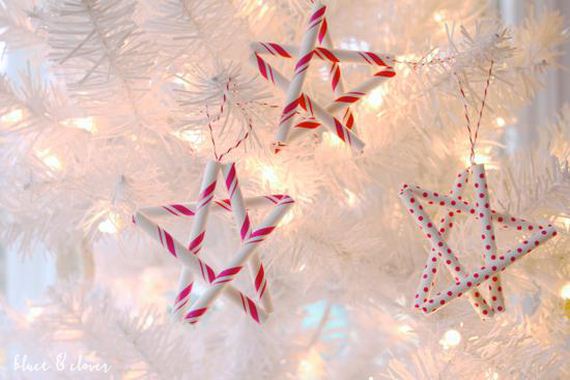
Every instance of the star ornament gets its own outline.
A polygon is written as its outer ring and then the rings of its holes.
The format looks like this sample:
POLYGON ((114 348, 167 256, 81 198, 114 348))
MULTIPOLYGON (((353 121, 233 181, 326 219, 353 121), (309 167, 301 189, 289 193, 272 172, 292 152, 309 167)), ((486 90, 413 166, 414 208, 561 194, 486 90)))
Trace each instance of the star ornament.
POLYGON ((294 203, 293 199, 287 195, 273 195, 253 197, 244 199, 240 188, 234 163, 222 164, 216 161, 209 161, 206 167, 198 199, 195 203, 183 204, 171 204, 164 206, 142 208, 133 215, 133 222, 159 243, 173 256, 181 261, 183 265, 178 283, 178 291, 172 309, 174 319, 181 319, 193 324, 198 322, 218 297, 222 294, 232 303, 240 308, 256 322, 261 323, 266 320, 273 308, 263 265, 256 251, 259 246, 275 229, 280 221, 294 203), (217 271, 200 256, 205 237, 207 220, 210 211, 220 211, 231 212, 237 225, 240 237, 241 245, 229 263, 222 270, 217 271), (170 216, 193 220, 188 244, 182 244, 152 218, 170 216), (257 302, 231 284, 232 280, 240 273, 247 262, 253 281, 257 302), (272 206, 271 212, 254 228, 249 216, 248 209, 263 206, 272 206), (229 196, 227 199, 215 200, 214 195, 220 170, 229 196), (191 302, 192 292, 195 276, 200 277, 208 286, 204 293, 191 302))
POLYGON ((261 76, 272 83, 284 92, 286 99, 280 119, 275 145, 276 152, 307 130, 312 130, 323 126, 357 152, 362 151, 364 144, 355 132, 354 116, 350 106, 362 99, 368 93, 395 75, 393 67, 394 58, 389 55, 369 52, 335 49, 325 16, 326 8, 318 1, 314 1, 306 29, 300 47, 292 46, 270 42, 257 42, 252 44, 252 53, 250 60, 261 76), (306 93, 303 88, 307 72, 314 58, 324 61, 329 65, 330 82, 334 95, 334 100, 326 106, 322 106, 306 93), (369 79, 350 91, 345 91, 340 65, 342 61, 372 66, 378 70, 369 79), (291 81, 263 59, 261 55, 270 55, 288 59, 295 59, 294 73, 291 81), (299 108, 309 115, 298 120, 299 108), (342 121, 334 115, 343 111, 342 121))
POLYGON ((520 259, 557 234, 553 225, 538 225, 491 209, 484 165, 474 165, 458 174, 451 192, 447 196, 417 186, 404 184, 400 193, 401 200, 430 243, 431 249, 427 262, 424 268, 415 298, 415 307, 426 313, 432 313, 457 298, 466 295, 472 307, 481 318, 490 318, 497 312, 501 312, 505 310, 501 277, 500 273, 517 260, 520 259), (453 226, 454 219, 461 214, 475 217, 478 221, 482 246, 482 254, 484 265, 470 272, 463 266, 457 256, 445 240, 453 226), (512 248, 503 253, 497 253, 494 225, 498 223, 502 228, 512 228, 525 233, 525 237, 512 248), (442 291, 432 294, 438 272, 442 266, 450 273, 455 283, 442 291), (437 224, 430 218, 421 202, 445 207, 446 213, 437 224), (472 177, 474 201, 469 202, 463 199, 462 194, 468 183, 472 177), (486 289, 486 297, 479 288, 482 284, 486 289))

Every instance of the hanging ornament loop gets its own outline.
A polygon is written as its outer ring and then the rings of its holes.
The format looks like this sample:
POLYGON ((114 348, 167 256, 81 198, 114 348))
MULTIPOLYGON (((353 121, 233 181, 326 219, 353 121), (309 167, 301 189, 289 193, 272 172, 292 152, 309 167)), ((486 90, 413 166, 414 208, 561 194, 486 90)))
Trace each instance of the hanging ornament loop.
POLYGON ((491 81, 494 62, 492 59, 489 67, 480 108, 478 114, 478 119, 475 128, 472 127, 467 100, 463 84, 459 76, 455 73, 458 82, 459 90, 463 104, 464 112, 470 145, 470 161, 471 165, 476 165, 475 156, 476 146, 484 109, 486 105, 486 100, 491 81))
MULTIPOLYGON (((214 157, 216 161, 221 162, 223 158, 236 149, 250 137, 253 129, 253 122, 245 111, 244 114, 247 121, 247 127, 246 131, 242 137, 238 139, 235 143, 224 152, 218 155, 216 141, 214 135, 213 124, 219 121, 223 117, 229 97, 232 79, 229 78, 224 89, 223 95, 219 111, 219 115, 212 118, 207 105, 205 107, 205 113, 208 121, 207 124, 211 142, 214 157)), ((236 103, 237 106, 243 111, 243 104, 236 103)))

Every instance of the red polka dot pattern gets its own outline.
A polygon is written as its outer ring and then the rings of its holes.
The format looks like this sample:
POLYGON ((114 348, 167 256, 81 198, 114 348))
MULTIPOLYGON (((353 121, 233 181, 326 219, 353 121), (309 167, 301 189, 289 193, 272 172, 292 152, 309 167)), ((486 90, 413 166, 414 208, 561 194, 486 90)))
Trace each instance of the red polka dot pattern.
POLYGON ((415 307, 429 314, 448 304, 452 300, 466 294, 473 307, 481 317, 491 317, 495 311, 505 311, 499 273, 518 259, 529 253, 536 247, 556 235, 556 229, 551 225, 544 227, 490 209, 490 199, 483 165, 476 165, 458 174, 450 195, 444 195, 413 185, 404 185, 399 195, 412 216, 431 244, 431 252, 423 271, 416 296, 415 307), (470 274, 464 268, 445 240, 453 224, 452 220, 455 214, 473 215, 480 222, 483 253, 485 265, 470 274), (496 241, 494 233, 493 222, 497 222, 504 228, 512 228, 523 231, 536 232, 503 255, 498 255, 496 251, 496 241), (455 279, 455 284, 431 298, 430 294, 435 282, 435 276, 440 260, 455 279), (442 205, 450 210, 440 221, 441 225, 437 226, 425 211, 422 202, 435 205, 442 205), (469 174, 473 177, 474 205, 462 199, 461 194, 468 182, 469 174), (477 287, 484 281, 487 281, 491 303, 487 302, 477 287))

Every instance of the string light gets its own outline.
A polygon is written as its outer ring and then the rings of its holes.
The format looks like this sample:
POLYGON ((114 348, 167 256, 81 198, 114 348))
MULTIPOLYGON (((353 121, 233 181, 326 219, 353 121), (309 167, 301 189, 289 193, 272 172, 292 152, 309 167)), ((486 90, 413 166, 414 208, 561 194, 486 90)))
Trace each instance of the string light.
POLYGON ((443 346, 444 349, 448 349, 448 348, 456 346, 460 344, 462 338, 460 333, 457 330, 453 329, 449 329, 451 330, 446 331, 443 336, 439 343, 443 346))
POLYGON ((23 111, 20 109, 15 109, 3 115, 0 120, 5 123, 14 124, 19 122, 23 120, 23 111))
POLYGON ((205 141, 205 137, 201 130, 196 130, 186 129, 188 130, 183 130, 174 132, 174 135, 179 139, 190 143, 193 145, 197 146, 203 144, 205 141))
POLYGON ((266 181, 270 183, 275 184, 278 182, 278 177, 276 172, 274 168, 270 166, 266 165, 262 165, 261 168, 261 173, 263 177, 266 181))
POLYGON ((287 212, 283 217, 278 224, 278 227, 282 227, 290 223, 294 218, 293 213, 291 212, 287 212))
POLYGON ((445 20, 444 13, 440 11, 438 11, 434 13, 433 16, 434 21, 438 23, 442 23, 446 21, 445 20))
POLYGON ((30 323, 34 322, 43 312, 43 308, 38 306, 32 306, 34 307, 30 307, 26 315, 26 320, 30 323))
POLYGON ((51 153, 49 149, 44 149, 46 150, 41 150, 36 152, 36 156, 49 168, 54 171, 58 171, 62 170, 63 166, 61 161, 55 154, 51 153))
POLYGON ((567 282, 565 285, 564 284, 560 290, 560 295, 562 299, 566 300, 570 300, 570 282, 567 282))
POLYGON ((300 361, 298 369, 298 378, 304 380, 310 380, 322 378, 323 373, 324 369, 324 365, 323 360, 316 349, 312 348, 308 353, 305 358, 300 361))
POLYGON ((96 132, 95 121, 93 117, 89 116, 88 117, 74 118, 68 119, 63 121, 62 124, 63 126, 80 129, 88 132, 92 134, 96 132))
POLYGON ((506 121, 505 119, 501 117, 497 117, 495 121, 498 127, 502 127, 501 128, 505 126, 506 125, 506 121))
POLYGON ((344 192, 346 196, 347 204, 350 206, 355 206, 358 200, 356 194, 351 191, 347 189, 344 189, 344 192))
POLYGON ((332 133, 327 131, 322 134, 322 139, 325 144, 331 147, 335 147, 339 146, 343 144, 339 137, 338 137, 332 133))
POLYGON ((103 233, 111 234, 115 234, 119 232, 121 224, 120 217, 116 212, 110 211, 106 219, 99 223, 98 230, 103 233))
POLYGON ((387 91, 385 87, 386 86, 382 86, 378 87, 372 91, 370 93, 364 100, 366 104, 372 108, 376 108, 382 105, 385 94, 386 95, 387 91))

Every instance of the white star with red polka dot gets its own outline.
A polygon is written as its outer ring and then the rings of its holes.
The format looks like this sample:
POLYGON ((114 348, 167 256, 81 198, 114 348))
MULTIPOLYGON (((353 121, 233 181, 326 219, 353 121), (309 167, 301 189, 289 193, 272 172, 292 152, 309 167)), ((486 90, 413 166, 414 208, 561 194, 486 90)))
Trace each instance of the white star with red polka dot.
POLYGON ((491 209, 484 165, 474 165, 458 174, 450 195, 442 195, 417 186, 403 185, 400 196, 412 217, 431 243, 431 250, 427 263, 424 268, 415 300, 415 307, 427 313, 433 312, 456 298, 466 294, 473 308, 481 318, 489 318, 497 311, 501 312, 505 310, 500 272, 518 259, 530 253, 533 249, 556 235, 556 229, 551 225, 544 226, 529 223, 525 220, 497 212, 491 209), (483 243, 484 265, 469 274, 446 242, 446 237, 453 225, 453 217, 461 213, 475 216, 481 226, 481 239, 483 243), (502 255, 497 254, 493 222, 499 222, 504 229, 510 227, 533 234, 502 255), (455 284, 431 297, 431 293, 440 260, 455 279, 455 284), (422 205, 421 201, 446 207, 449 211, 441 220, 440 226, 436 227, 422 205), (470 175, 473 179, 474 204, 464 201, 461 195, 466 187, 470 175), (486 300, 477 287, 485 281, 489 292, 486 300))

